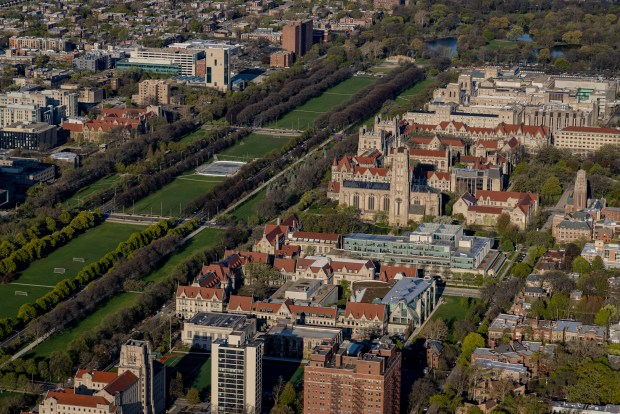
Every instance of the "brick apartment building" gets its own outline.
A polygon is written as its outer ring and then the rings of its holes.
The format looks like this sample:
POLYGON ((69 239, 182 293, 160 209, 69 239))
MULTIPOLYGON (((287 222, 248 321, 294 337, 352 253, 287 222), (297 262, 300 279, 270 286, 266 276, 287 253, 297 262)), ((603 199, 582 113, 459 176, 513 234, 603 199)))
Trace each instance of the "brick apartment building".
POLYGON ((292 22, 284 27, 282 33, 282 48, 287 51, 294 53, 296 59, 307 53, 312 48, 313 34, 313 24, 312 20, 303 20, 301 21, 292 22))
POLYGON ((401 355, 390 341, 374 342, 368 351, 362 344, 345 341, 340 346, 330 345, 316 347, 313 351, 304 372, 304 414, 335 413, 359 414, 367 413, 398 414, 400 409, 401 355))

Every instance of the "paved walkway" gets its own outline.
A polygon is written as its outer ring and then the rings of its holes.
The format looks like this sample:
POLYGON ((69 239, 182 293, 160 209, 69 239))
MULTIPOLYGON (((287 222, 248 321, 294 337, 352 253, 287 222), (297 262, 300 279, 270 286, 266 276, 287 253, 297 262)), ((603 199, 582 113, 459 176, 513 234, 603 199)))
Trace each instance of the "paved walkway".
POLYGON ((45 285, 34 284, 16 283, 12 282, 14 283, 8 283, 11 285, 23 286, 38 287, 51 288, 55 288, 55 286, 45 285))

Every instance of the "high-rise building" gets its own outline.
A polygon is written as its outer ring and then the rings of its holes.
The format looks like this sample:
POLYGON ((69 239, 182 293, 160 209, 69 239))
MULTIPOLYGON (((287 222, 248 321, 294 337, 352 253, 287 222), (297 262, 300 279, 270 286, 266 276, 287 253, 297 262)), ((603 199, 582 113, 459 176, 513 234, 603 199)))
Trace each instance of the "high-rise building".
POLYGON ((135 102, 139 105, 166 105, 170 103, 171 87, 170 83, 165 80, 145 80, 139 83, 139 89, 138 94, 132 97, 135 102))
POLYGON ((213 342, 211 353, 212 366, 211 371, 211 405, 212 413, 238 414, 261 413, 262 387, 262 360, 263 346, 261 341, 254 341, 243 332, 229 335, 227 339, 219 339, 213 342))
MULTIPOLYGON (((123 61, 128 65, 135 64, 149 64, 169 66, 177 66, 179 69, 179 74, 186 76, 196 76, 196 62, 205 56, 204 50, 188 48, 138 48, 130 51, 130 57, 127 61, 123 61)), ((125 66, 117 64, 117 68, 125 66)))
POLYGON ((312 48, 313 30, 313 24, 312 20, 303 20, 299 21, 293 22, 284 27, 282 34, 282 45, 283 49, 294 53, 296 59, 307 53, 312 48))
POLYGON ((159 414, 165 411, 166 394, 165 377, 165 369, 164 365, 153 359, 153 357, 150 343, 146 341, 130 340, 121 347, 120 360, 117 374, 122 375, 124 372, 129 371, 139 378, 140 400, 143 414, 159 414))
POLYGON ((319 414, 323 413, 336 414, 344 413, 351 414, 398 414, 400 410, 401 366, 401 356, 389 338, 373 343, 369 350, 362 344, 345 341, 340 346, 331 344, 315 347, 304 370, 304 414, 319 414))
POLYGON ((228 90, 230 86, 230 64, 229 59, 232 46, 226 45, 213 45, 205 50, 206 58, 205 79, 207 87, 212 87, 224 92, 228 90))

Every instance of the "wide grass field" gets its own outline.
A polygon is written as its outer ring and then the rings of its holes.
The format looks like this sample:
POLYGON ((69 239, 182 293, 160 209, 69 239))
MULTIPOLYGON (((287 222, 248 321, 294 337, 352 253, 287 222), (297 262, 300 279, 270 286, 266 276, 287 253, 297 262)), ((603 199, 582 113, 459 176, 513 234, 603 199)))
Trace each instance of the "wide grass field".
POLYGON ((183 356, 174 356, 168 359, 163 363, 170 369, 172 369, 171 378, 175 378, 176 372, 180 372, 183 378, 184 388, 188 388, 192 387, 197 389, 202 396, 206 396, 210 393, 211 377, 211 360, 209 354, 195 353, 190 353, 183 356))
POLYGON ((252 216, 256 216, 256 205, 265 197, 267 192, 266 189, 260 191, 247 201, 241 205, 232 212, 232 216, 238 219, 246 219, 252 216))
POLYGON ((293 137, 264 135, 252 133, 235 145, 226 149, 220 153, 217 154, 217 158, 221 160, 232 161, 250 162, 255 159, 263 157, 272 151, 281 149, 293 139, 293 137))
POLYGON ((201 128, 198 129, 186 135, 179 140, 178 143, 185 145, 191 144, 192 143, 197 140, 204 138, 207 132, 205 129, 201 128))
POLYGON ((137 214, 149 215, 178 216, 182 213, 183 208, 197 197, 207 192, 220 183, 227 177, 205 176, 196 174, 192 171, 176 178, 169 184, 159 190, 136 202, 135 206, 126 208, 125 210, 137 214))
POLYGON ((54 351, 61 351, 66 350, 69 343, 80 336, 83 333, 97 328, 105 317, 123 308, 130 306, 136 299, 139 294, 135 293, 123 293, 113 297, 91 314, 74 326, 65 330, 58 334, 53 336, 33 349, 34 356, 39 357, 48 357, 54 351))
MULTIPOLYGON (((211 190, 217 185, 226 179, 226 177, 210 176, 199 175, 193 170, 178 177, 161 189, 136 202, 134 207, 129 207, 129 211, 138 214, 148 215, 179 216, 186 205, 201 195, 211 190)), ((217 154, 217 158, 221 160, 249 162, 257 158, 261 158, 273 150, 281 149, 294 138, 288 137, 280 137, 265 135, 251 134, 235 145, 217 154)))
POLYGON ((416 84, 410 88, 409 88, 399 95, 396 99, 401 99, 401 100, 409 98, 418 94, 425 88, 434 81, 432 80, 434 79, 424 79, 424 80, 416 84))
POLYGON ((83 187, 77 192, 68 200, 68 204, 72 207, 79 207, 79 204, 88 197, 96 192, 113 188, 113 186, 121 182, 122 177, 117 174, 110 174, 102 178, 87 186, 83 187))
POLYGON ((0 285, 0 295, 3 299, 0 309, 0 317, 12 317, 16 316, 20 306, 25 303, 32 303, 53 288, 56 283, 63 279, 75 277, 82 268, 98 260, 108 252, 115 249, 119 243, 129 238, 132 233, 143 230, 145 226, 109 223, 103 223, 79 236, 46 257, 34 262, 18 276, 17 280, 5 285, 0 285), (65 274, 54 273, 55 268, 65 268, 65 274), (15 295, 15 291, 28 292, 28 296, 15 295), (72 258, 83 258, 84 262, 74 262, 72 258))
POLYGON ((347 100, 360 90, 374 82, 376 78, 370 77, 354 76, 329 89, 319 96, 310 100, 303 105, 291 111, 278 120, 267 124, 271 128, 279 128, 299 130, 303 130, 312 127, 315 121, 321 114, 329 111, 337 105, 347 100))
POLYGON ((206 249, 216 244, 223 234, 224 230, 218 229, 206 228, 191 239, 180 249, 168 257, 164 264, 155 271, 146 276, 143 280, 150 282, 157 282, 172 272, 176 266, 199 251, 206 249))

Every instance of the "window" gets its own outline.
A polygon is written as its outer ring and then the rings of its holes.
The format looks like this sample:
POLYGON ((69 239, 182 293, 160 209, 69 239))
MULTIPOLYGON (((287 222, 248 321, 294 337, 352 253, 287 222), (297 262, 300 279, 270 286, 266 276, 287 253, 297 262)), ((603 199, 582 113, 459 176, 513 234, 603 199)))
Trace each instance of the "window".
POLYGON ((358 194, 354 194, 353 199, 353 207, 357 209, 359 209, 360 204, 359 200, 359 196, 358 194))
POLYGON ((374 210, 375 208, 375 197, 371 195, 368 199, 368 210, 374 210))
POLYGON ((206 82, 208 83, 212 83, 212 69, 211 67, 207 67, 206 70, 207 78, 206 82))
POLYGON ((383 200, 383 210, 387 212, 389 211, 390 201, 391 200, 387 197, 384 197, 383 200))

